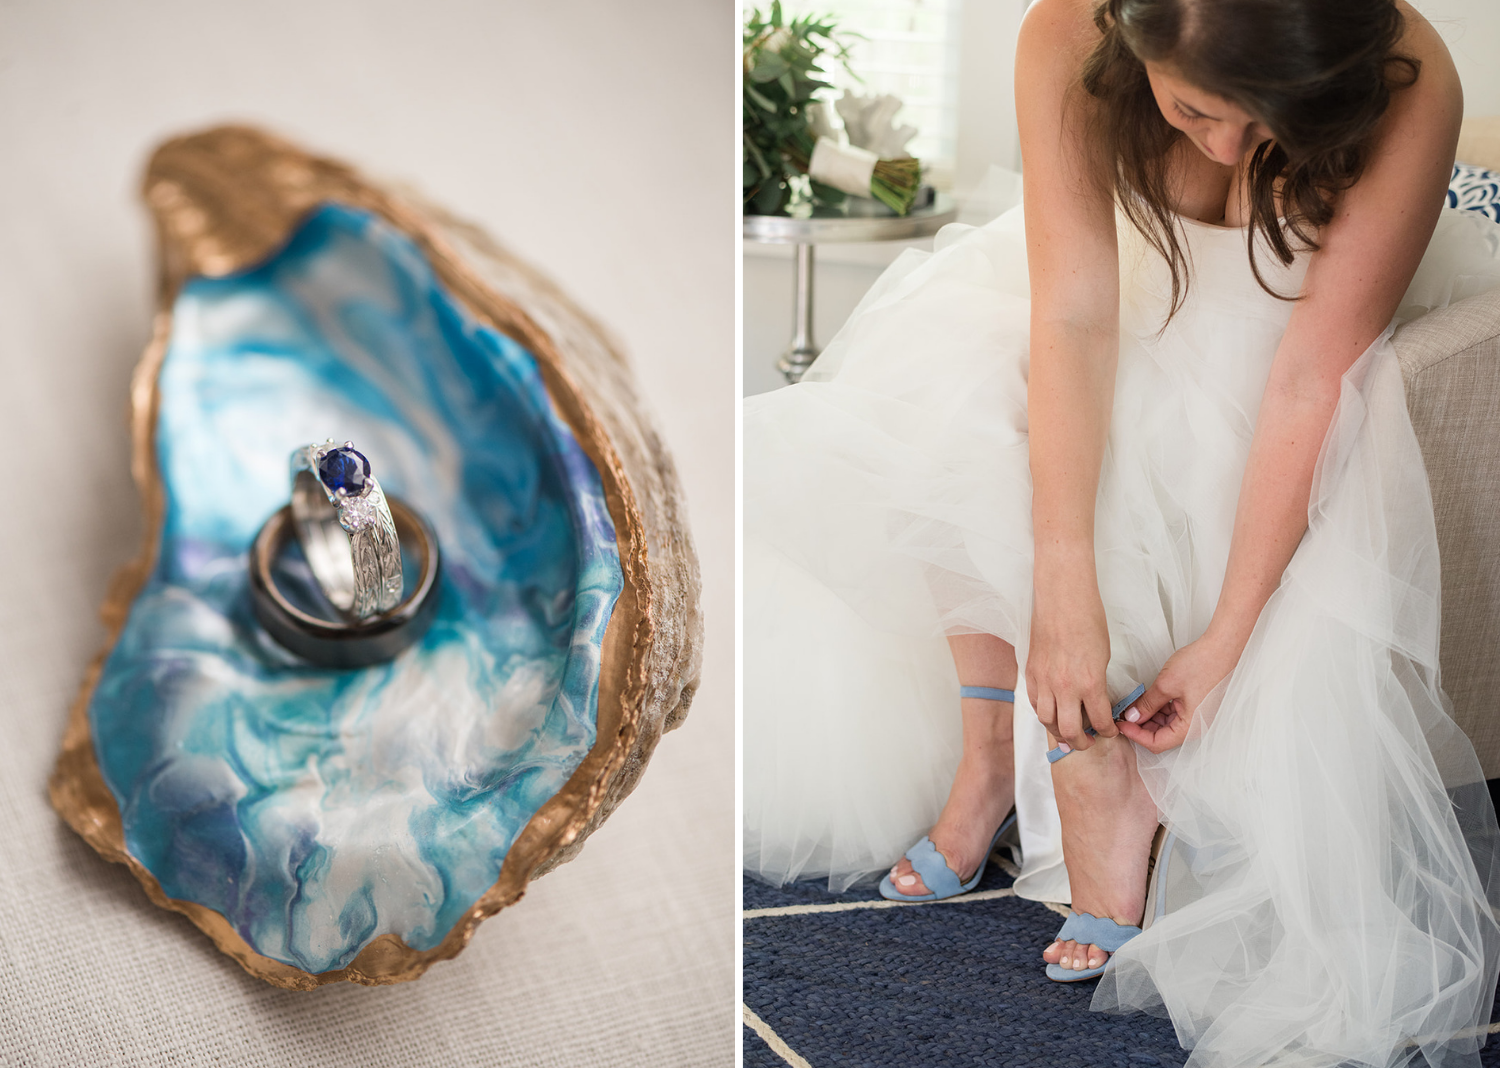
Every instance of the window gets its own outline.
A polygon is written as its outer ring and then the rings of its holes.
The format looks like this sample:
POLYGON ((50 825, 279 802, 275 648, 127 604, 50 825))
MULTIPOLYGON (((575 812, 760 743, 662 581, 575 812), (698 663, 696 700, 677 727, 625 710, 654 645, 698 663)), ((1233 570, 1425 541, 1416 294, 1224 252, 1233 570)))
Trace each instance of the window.
MULTIPOLYGON (((831 14, 840 28, 863 36, 851 41, 850 66, 860 76, 857 80, 840 66, 829 72, 836 100, 845 88, 863 96, 892 94, 905 103, 894 124, 915 126, 919 133, 906 147, 924 163, 924 180, 940 188, 951 189, 956 162, 958 134, 960 0, 782 0, 786 15, 831 14)), ((768 10, 769 0, 745 9, 754 6, 768 10)))

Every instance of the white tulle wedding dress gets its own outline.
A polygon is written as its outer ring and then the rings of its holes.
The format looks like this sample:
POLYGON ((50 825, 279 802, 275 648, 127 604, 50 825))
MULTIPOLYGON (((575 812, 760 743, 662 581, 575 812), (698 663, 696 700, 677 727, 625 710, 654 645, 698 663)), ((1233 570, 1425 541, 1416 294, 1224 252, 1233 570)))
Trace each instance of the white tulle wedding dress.
MULTIPOLYGON (((1169 1013, 1197 1065, 1472 1062, 1487 1026, 1497 971, 1495 820, 1472 747, 1448 716, 1438 676, 1438 553, 1426 475, 1405 405, 1401 372, 1387 332, 1351 367, 1317 466, 1308 531, 1232 675, 1205 704, 1187 744, 1160 758, 1141 750, 1142 775, 1179 842, 1165 917, 1119 952, 1095 996, 1095 1008, 1169 1013)), ((840 890, 891 865, 938 817, 961 749, 958 683, 943 634, 984 631, 1014 644, 1024 665, 1031 600, 1032 543, 1027 445, 1028 287, 1022 216, 1017 208, 981 228, 947 227, 932 254, 908 251, 882 276, 800 385, 746 400, 744 442, 744 803, 746 871, 774 882, 815 877, 840 890)), ((1170 285, 1165 264, 1121 223, 1121 343, 1114 406, 1098 497, 1095 549, 1111 644, 1110 690, 1118 698, 1207 628, 1225 570, 1238 491, 1271 362, 1294 305, 1264 293, 1250 272, 1245 230, 1182 223, 1192 274, 1185 305, 1163 330, 1170 285)), ((1022 897, 1069 901, 1043 732, 1018 686, 1015 726, 1022 897)), ((1446 209, 1397 321, 1500 284, 1500 226, 1446 209)), ((1297 291, 1307 256, 1285 267, 1262 251, 1261 274, 1281 293, 1297 291)))

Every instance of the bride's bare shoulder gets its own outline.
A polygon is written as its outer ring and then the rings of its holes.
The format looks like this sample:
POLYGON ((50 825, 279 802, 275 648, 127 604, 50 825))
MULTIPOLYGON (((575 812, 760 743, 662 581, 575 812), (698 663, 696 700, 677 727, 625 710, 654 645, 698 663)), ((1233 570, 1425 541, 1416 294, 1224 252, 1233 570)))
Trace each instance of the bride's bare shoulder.
POLYGON ((1029 6, 1023 17, 1023 25, 1030 27, 1032 33, 1050 32, 1059 35, 1053 38, 1053 44, 1065 42, 1070 34, 1076 35, 1086 29, 1092 33, 1095 26, 1094 16, 1101 0, 1035 0, 1029 6))
POLYGON ((1037 73, 1055 70, 1067 77, 1076 73, 1086 55, 1099 40, 1099 31, 1093 18, 1099 0, 1035 0, 1026 12, 1021 25, 1017 47, 1017 67, 1024 66, 1037 73))
POLYGON ((1463 113, 1463 95, 1458 73, 1447 47, 1435 28, 1417 11, 1402 0, 1396 0, 1406 23, 1394 53, 1418 63, 1416 80, 1393 94, 1380 132, 1376 135, 1375 154, 1368 171, 1392 168, 1424 173, 1434 165, 1431 161, 1445 159, 1451 164, 1463 113))
POLYGON ((1076 84, 1085 59, 1101 37, 1093 16, 1099 0, 1035 0, 1025 14, 1018 35, 1015 73, 1018 110, 1024 111, 1039 108, 1048 113, 1056 113, 1069 88, 1076 84))
POLYGON ((1404 0, 1397 0, 1397 6, 1404 19, 1404 29, 1396 50, 1398 54, 1414 59, 1420 64, 1420 73, 1416 82, 1411 88, 1417 91, 1415 95, 1430 107, 1462 110, 1462 90, 1458 74, 1450 53, 1441 36, 1423 15, 1404 0))

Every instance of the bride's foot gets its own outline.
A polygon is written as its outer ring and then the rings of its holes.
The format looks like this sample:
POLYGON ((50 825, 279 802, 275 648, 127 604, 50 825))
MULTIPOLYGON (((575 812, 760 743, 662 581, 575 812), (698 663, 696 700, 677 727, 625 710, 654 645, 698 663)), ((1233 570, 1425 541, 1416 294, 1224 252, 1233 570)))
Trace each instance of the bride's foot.
MULTIPOLYGON (((964 700, 966 714, 972 702, 974 711, 966 716, 964 749, 946 805, 927 837, 962 883, 968 881, 979 868, 996 830, 1014 804, 1014 761, 1011 736, 1012 704, 968 698, 964 700)), ((890 871, 891 882, 901 895, 918 898, 931 892, 904 855, 890 871)))
MULTIPOLYGON (((1158 824, 1157 809, 1138 773, 1132 744, 1122 736, 1108 739, 1098 738, 1088 750, 1074 751, 1053 766, 1053 780, 1062 826, 1062 842, 1072 895, 1072 909, 1129 926, 1139 926, 1143 918, 1147 872, 1152 841, 1158 824)), ((1101 967, 1110 955, 1100 947, 1071 941, 1056 941, 1043 952, 1044 961, 1077 971, 1101 967)))

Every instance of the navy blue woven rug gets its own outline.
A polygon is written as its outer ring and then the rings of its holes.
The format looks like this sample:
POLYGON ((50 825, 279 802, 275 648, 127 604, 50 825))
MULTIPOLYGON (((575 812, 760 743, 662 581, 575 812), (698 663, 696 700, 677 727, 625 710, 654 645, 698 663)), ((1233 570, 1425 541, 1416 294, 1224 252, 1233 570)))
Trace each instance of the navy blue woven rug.
MULTIPOLYGON (((794 884, 777 890, 747 878, 744 883, 744 1004, 790 1053, 778 1053, 748 1024, 743 1028, 744 1068, 785 1068, 789 1065, 924 1068, 928 1066, 1003 1066, 1007 1068, 1130 1068, 1183 1065, 1187 1057, 1168 1021, 1143 1014, 1117 1016, 1088 1011, 1096 983, 1056 984, 1044 979, 1041 956, 1063 919, 1041 904, 1008 895, 1012 878, 992 863, 975 893, 943 904, 869 908, 857 903, 881 900, 872 886, 834 895, 816 884, 794 884)), ((1493 1035, 1480 1063, 1500 1067, 1500 1044, 1493 1035)))

